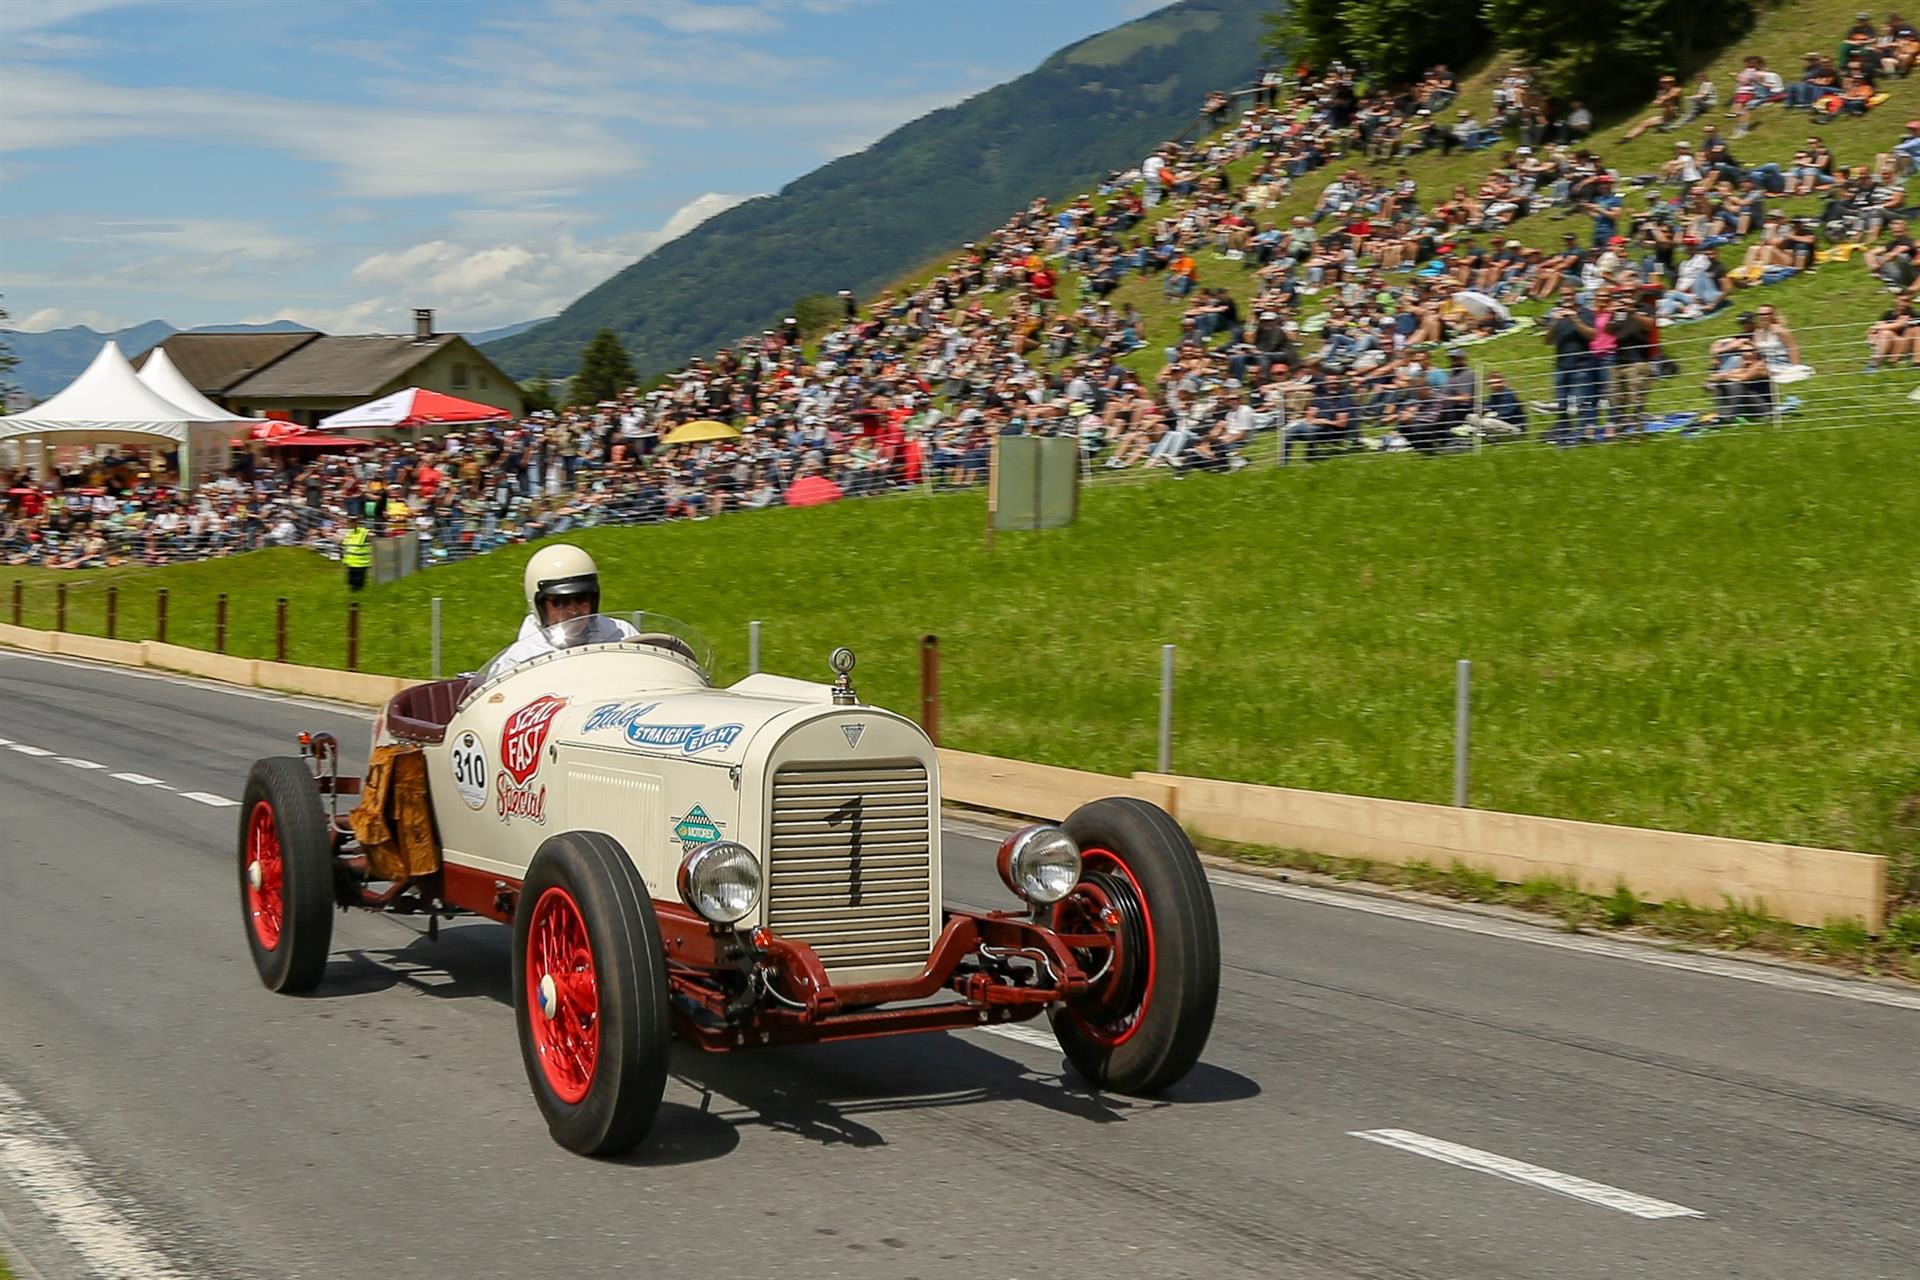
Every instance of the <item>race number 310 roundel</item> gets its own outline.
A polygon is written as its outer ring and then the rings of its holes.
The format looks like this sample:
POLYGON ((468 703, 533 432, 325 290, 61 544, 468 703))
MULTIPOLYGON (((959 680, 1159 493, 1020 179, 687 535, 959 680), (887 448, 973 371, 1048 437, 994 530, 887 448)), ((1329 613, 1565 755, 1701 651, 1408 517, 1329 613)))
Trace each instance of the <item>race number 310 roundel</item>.
POLYGON ((470 730, 462 733, 452 747, 451 762, 455 785, 462 800, 469 808, 478 811, 486 805, 488 782, 490 771, 485 748, 479 736, 470 730))

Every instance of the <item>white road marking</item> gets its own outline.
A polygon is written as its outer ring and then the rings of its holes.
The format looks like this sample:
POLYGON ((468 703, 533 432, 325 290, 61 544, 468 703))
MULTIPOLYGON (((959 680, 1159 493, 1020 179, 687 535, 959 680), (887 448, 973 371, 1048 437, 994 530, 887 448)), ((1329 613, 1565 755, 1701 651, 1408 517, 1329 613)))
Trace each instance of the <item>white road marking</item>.
POLYGON ((1646 1219, 1705 1217, 1700 1211, 1489 1152, 1404 1130, 1385 1129, 1349 1132, 1351 1136, 1528 1185, 1646 1219))
POLYGON ((104 768, 102 764, 79 758, 67 756, 55 757, 55 762, 85 770, 96 770, 104 768))
MULTIPOLYGON (((1208 880, 1218 887, 1247 891, 1573 952, 1610 957, 1656 967, 1919 1011, 1920 996, 1872 983, 1798 973, 1748 961, 1677 952, 1467 914, 1333 890, 1320 889, 1209 869, 1208 880)), ((134 679, 149 680, 220 692, 230 696, 295 704, 342 716, 371 721, 373 710, 282 694, 265 693, 173 674, 0 649, 0 659, 45 662, 134 679)), ((963 818, 946 818, 942 827, 998 844, 1007 831, 963 818)), ((139 780, 139 785, 164 785, 155 780, 139 780)), ((114 775, 123 780, 138 780, 139 776, 114 775)))
POLYGON ((1603 956, 1658 967, 1911 1010, 1920 1011, 1920 994, 1864 982, 1800 973, 1755 962, 1663 950, 1604 938, 1569 934, 1557 930, 1333 890, 1316 889, 1227 872, 1209 871, 1208 879, 1218 886, 1285 898, 1563 950, 1603 956))
POLYGON ((0 1084, 0 1172, 10 1179, 65 1242, 86 1263, 89 1273, 110 1280, 187 1280, 187 1273, 176 1268, 99 1190, 97 1168, 79 1147, 30 1108, 22 1097, 4 1084, 0 1084))
POLYGON ((114 779, 139 786, 149 786, 171 791, 176 789, 160 779, 143 774, 128 772, 119 772, 109 776, 114 779))
POLYGON ((181 792, 181 797, 214 807, 237 807, 239 802, 235 800, 225 797, 203 792, 181 792))
POLYGON ((373 709, 286 693, 246 689, 171 672, 139 669, 104 663, 0 649, 0 661, 13 660, 48 663, 96 673, 107 672, 130 679, 155 681, 228 694, 235 697, 294 705, 371 722, 377 712, 373 709))
POLYGON ((1041 1030, 1032 1025, 1020 1024, 1004 1024, 1000 1025, 985 1025, 973 1028, 983 1033, 1019 1042, 1033 1047, 1058 1053, 1060 1049, 1059 1040, 1049 1031, 1041 1030))
POLYGON ((21 754, 33 757, 46 757, 54 755, 52 751, 35 746, 19 743, 10 743, 10 749, 21 754))

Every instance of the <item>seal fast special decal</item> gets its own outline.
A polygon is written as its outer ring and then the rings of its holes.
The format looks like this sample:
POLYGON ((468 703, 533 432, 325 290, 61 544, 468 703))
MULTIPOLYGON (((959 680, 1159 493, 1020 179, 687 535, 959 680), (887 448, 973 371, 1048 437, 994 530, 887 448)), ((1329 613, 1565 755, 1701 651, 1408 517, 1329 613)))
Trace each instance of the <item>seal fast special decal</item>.
POLYGON ((511 713, 503 726, 499 750, 500 768, 494 779, 497 816, 503 821, 516 817, 524 817, 543 824, 546 788, 533 782, 541 765, 542 752, 556 715, 568 704, 565 697, 545 695, 511 713))
POLYGON ((479 810, 486 806, 490 768, 484 746, 477 734, 470 730, 462 733, 454 744, 450 757, 455 786, 462 800, 470 809, 479 810))
POLYGON ((743 731, 743 724, 735 723, 714 725, 694 724, 649 724, 644 719, 659 706, 658 702, 638 704, 604 704, 590 713, 583 726, 583 732, 615 730, 621 731, 628 742, 638 746, 660 749, 679 749, 684 755, 693 755, 710 750, 730 746, 743 731))

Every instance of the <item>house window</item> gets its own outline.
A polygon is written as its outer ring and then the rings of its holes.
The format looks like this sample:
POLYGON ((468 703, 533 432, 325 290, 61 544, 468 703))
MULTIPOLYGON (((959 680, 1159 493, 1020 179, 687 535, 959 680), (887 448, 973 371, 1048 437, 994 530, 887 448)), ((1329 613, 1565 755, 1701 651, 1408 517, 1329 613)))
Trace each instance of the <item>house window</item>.
POLYGON ((463 389, 468 386, 468 366, 464 363, 454 363, 451 367, 451 387, 463 389))
POLYGON ((491 387, 487 373, 481 372, 477 374, 478 388, 485 391, 491 387))

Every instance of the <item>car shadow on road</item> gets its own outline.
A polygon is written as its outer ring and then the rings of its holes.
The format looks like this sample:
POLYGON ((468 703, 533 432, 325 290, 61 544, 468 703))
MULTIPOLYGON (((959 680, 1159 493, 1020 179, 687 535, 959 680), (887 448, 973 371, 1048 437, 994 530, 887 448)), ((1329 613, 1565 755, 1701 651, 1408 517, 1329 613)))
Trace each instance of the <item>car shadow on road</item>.
POLYGON ((428 938, 424 932, 397 946, 341 950, 334 953, 312 998, 342 998, 369 994, 403 986, 437 998, 455 999, 488 998, 511 1008, 511 932, 500 926, 444 927, 437 942, 428 938))
POLYGON ((1262 1092, 1255 1081, 1227 1069, 1202 1062, 1180 1083, 1154 1097, 1142 1098, 1100 1092, 1087 1085, 1057 1053, 1034 1049, 1018 1050, 1000 1040, 979 1040, 962 1033, 925 1034, 731 1054, 705 1054, 689 1045, 675 1045, 672 1079, 702 1096, 702 1105, 744 1127, 762 1127, 820 1143, 860 1148, 887 1145, 886 1117, 940 1111, 965 1119, 976 1110, 982 1117, 968 1126, 1008 1133, 1019 1128, 996 1104, 1017 1103, 1094 1125, 1133 1121, 1166 1109, 1209 1102, 1250 1100, 1262 1092), (1030 1066, 1015 1055, 1046 1059, 1045 1067, 1030 1066))
MULTIPOLYGON (((671 1078, 700 1099, 697 1106, 667 1100, 648 1141, 623 1161, 643 1165, 687 1163, 723 1156, 737 1146, 743 1129, 762 1128, 823 1144, 862 1148, 886 1145, 885 1117, 937 1111, 956 1113, 1013 1101, 1091 1124, 1125 1123, 1171 1107, 1252 1100, 1262 1092, 1255 1080, 1203 1061, 1177 1084, 1150 1098, 1097 1092, 1056 1051, 971 1033, 929 1033, 715 1055, 678 1041, 673 1047, 671 1078), (1042 1068, 1020 1059, 1046 1061, 1042 1068)), ((440 999, 486 998, 511 1008, 510 933, 499 927, 445 928, 436 943, 422 934, 398 946, 340 951, 332 958, 315 998, 348 998, 403 987, 440 999)), ((1025 1025, 1045 1035, 1043 1019, 1025 1025)))

